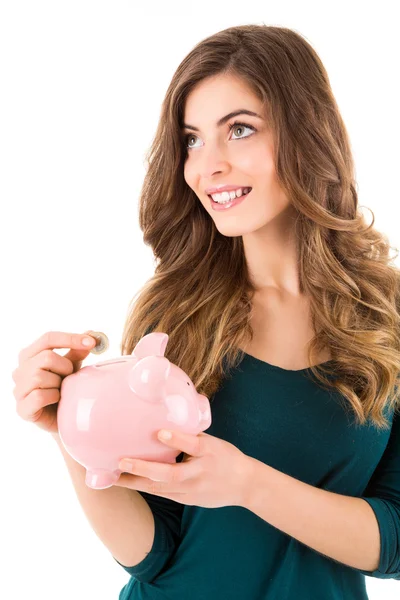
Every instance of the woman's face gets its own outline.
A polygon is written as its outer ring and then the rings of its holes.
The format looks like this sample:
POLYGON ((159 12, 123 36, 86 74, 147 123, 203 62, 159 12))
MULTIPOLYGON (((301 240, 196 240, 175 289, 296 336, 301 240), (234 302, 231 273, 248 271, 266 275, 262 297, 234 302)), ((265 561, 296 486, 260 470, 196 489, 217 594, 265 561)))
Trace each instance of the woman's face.
POLYGON ((278 216, 283 216, 284 211, 291 206, 276 177, 273 155, 273 140, 266 121, 261 102, 245 84, 237 78, 225 75, 212 77, 202 81, 191 92, 186 100, 183 120, 184 126, 183 131, 187 155, 184 167, 184 178, 189 187, 193 190, 221 233, 226 236, 233 237, 252 233, 264 227, 278 216), (224 184, 252 188, 251 192, 242 202, 225 210, 214 210, 212 202, 206 191, 207 188, 224 184), (217 121, 230 113, 244 108, 255 113, 260 117, 239 114, 218 126, 217 121), (236 121, 242 124, 229 128, 236 121))

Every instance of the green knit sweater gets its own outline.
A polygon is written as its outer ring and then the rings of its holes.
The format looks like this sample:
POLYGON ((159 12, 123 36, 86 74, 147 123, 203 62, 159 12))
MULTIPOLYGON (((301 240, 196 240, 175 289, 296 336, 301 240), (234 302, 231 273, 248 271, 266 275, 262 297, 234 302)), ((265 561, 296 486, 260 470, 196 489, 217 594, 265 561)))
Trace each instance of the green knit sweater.
MULTIPOLYGON (((142 562, 134 566, 120 565, 132 576, 120 592, 119 600, 344 600, 367 600, 365 575, 382 579, 392 578, 400 581, 400 415, 385 413, 392 429, 380 432, 369 422, 361 427, 354 423, 354 414, 346 409, 340 392, 323 390, 317 382, 306 377, 309 369, 293 371, 274 366, 246 354, 238 367, 230 372, 211 401, 212 423, 206 433, 231 442, 246 454, 308 484, 343 495, 362 498, 370 504, 379 525, 381 544, 379 568, 372 572, 362 571, 325 556, 281 531, 243 507, 231 506, 214 509, 183 505, 174 501, 142 492, 153 513, 155 521, 155 536, 152 549, 142 562)), ((184 454, 179 454, 176 461, 180 463, 184 454)))

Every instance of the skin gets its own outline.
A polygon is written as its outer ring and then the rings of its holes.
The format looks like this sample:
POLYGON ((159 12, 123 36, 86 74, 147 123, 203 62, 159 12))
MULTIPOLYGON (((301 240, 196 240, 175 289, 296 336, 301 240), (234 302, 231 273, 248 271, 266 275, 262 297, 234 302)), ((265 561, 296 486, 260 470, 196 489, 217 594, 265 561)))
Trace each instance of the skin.
POLYGON ((187 97, 184 108, 183 123, 196 126, 200 131, 184 128, 188 153, 184 168, 184 177, 187 184, 194 192, 212 219, 220 233, 228 237, 242 236, 245 254, 251 276, 257 290, 257 297, 279 302, 302 301, 296 264, 297 260, 293 231, 296 213, 289 199, 280 185, 276 175, 273 157, 273 140, 266 121, 261 102, 242 80, 232 76, 218 75, 201 81, 187 97), (250 196, 239 205, 226 211, 214 211, 205 189, 217 184, 231 184, 253 187, 250 196), (218 119, 239 108, 244 108, 260 114, 262 118, 240 114, 218 128, 216 124, 218 119), (255 127, 256 131, 237 125, 230 131, 228 126, 236 120, 255 127))

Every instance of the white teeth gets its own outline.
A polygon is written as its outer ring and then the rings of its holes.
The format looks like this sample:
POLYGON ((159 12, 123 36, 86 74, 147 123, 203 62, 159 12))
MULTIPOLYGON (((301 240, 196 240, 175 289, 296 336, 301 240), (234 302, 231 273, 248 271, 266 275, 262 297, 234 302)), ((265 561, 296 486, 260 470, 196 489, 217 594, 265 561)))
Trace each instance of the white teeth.
POLYGON ((242 197, 242 194, 249 193, 249 192, 251 188, 238 188, 240 189, 230 191, 230 192, 225 191, 225 192, 213 194, 211 196, 214 201, 223 204, 229 202, 238 197, 242 197))

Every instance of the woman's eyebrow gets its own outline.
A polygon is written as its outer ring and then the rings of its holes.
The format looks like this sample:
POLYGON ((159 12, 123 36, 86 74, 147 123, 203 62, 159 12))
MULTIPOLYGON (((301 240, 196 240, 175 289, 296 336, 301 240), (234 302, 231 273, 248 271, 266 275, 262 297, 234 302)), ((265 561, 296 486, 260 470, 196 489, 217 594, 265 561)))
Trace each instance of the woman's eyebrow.
MULTIPOLYGON (((245 109, 238 109, 226 115, 220 119, 216 122, 216 126, 219 127, 226 123, 228 120, 240 114, 245 114, 250 116, 254 116, 259 118, 262 119, 262 117, 256 113, 252 111, 245 109)), ((181 130, 182 129, 190 129, 195 131, 199 131, 199 129, 195 126, 183 123, 181 130)))

